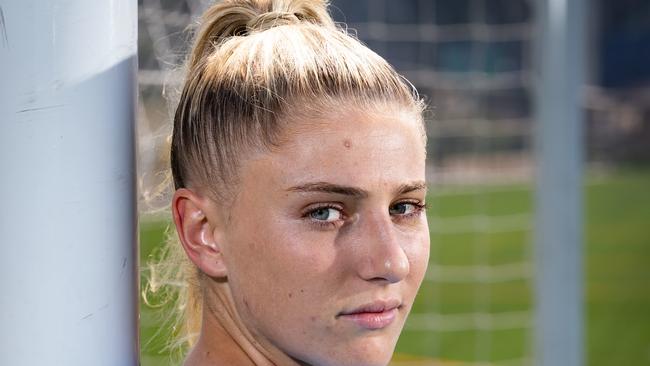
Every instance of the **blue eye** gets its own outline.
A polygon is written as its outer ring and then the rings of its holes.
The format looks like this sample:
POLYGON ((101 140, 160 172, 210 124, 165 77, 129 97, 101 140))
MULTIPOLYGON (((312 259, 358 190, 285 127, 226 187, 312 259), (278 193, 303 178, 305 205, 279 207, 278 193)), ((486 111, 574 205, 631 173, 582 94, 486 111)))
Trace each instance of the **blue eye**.
POLYGON ((404 202, 400 203, 395 204, 389 208, 389 213, 392 215, 410 215, 414 213, 422 207, 414 203, 404 202))
POLYGON ((322 221, 331 222, 339 220, 341 217, 341 212, 337 209, 329 207, 322 207, 313 210, 309 213, 309 217, 315 220, 322 221))

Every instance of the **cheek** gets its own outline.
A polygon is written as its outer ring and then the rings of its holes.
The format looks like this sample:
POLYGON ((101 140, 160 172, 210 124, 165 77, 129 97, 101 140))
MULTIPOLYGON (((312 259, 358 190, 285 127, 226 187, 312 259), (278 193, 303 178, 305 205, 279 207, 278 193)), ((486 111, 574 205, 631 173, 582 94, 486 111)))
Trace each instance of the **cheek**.
POLYGON ((322 237, 316 237, 301 229, 301 223, 294 220, 278 217, 269 219, 251 218, 257 224, 252 228, 242 228, 232 236, 238 238, 229 254, 232 262, 228 264, 231 286, 242 304, 245 299, 252 314, 267 314, 266 318, 277 319, 279 322, 289 314, 298 317, 303 316, 309 319, 309 309, 314 309, 318 302, 328 298, 328 289, 332 279, 325 274, 332 273, 335 260, 334 248, 322 237), (287 307, 296 309, 290 312, 286 311, 287 307))
POLYGON ((287 282, 298 282, 320 276, 332 267, 334 258, 333 246, 322 236, 312 235, 304 230, 300 230, 301 224, 293 220, 280 218, 269 221, 256 220, 256 225, 237 234, 238 239, 228 255, 233 259, 232 268, 240 275, 255 278, 259 281, 271 280, 275 283, 280 284, 287 282))
POLYGON ((314 345, 322 344, 325 340, 335 316, 332 311, 340 286, 340 279, 333 278, 332 273, 341 273, 336 267, 337 260, 335 249, 322 235, 318 237, 305 230, 300 230, 300 224, 294 223, 282 224, 275 221, 271 228, 267 224, 245 235, 246 241, 240 241, 241 251, 235 254, 234 272, 229 280, 238 311, 250 331, 269 340, 289 354, 299 355, 306 349, 313 350, 314 345))
POLYGON ((419 285, 423 279, 428 265, 430 252, 430 239, 428 227, 418 232, 412 240, 410 245, 405 249, 406 254, 409 261, 411 279, 419 285))

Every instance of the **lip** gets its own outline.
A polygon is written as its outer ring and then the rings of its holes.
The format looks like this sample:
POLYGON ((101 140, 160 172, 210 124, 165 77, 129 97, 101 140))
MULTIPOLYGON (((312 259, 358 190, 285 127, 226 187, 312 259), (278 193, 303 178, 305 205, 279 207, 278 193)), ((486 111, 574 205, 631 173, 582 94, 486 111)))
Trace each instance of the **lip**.
POLYGON ((339 313, 338 317, 347 321, 350 321, 363 328, 370 330, 382 329, 390 325, 396 318, 399 310, 402 306, 401 302, 392 298, 391 300, 379 300, 359 306, 351 310, 345 310, 339 313))

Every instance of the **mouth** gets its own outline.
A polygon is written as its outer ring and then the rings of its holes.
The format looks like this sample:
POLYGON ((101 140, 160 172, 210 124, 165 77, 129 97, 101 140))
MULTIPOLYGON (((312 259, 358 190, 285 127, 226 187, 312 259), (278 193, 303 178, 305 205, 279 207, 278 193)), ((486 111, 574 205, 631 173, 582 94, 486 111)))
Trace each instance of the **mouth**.
POLYGON ((355 308, 351 310, 345 310, 338 314, 337 318, 352 322, 358 326, 370 330, 374 330, 386 328, 395 320, 402 306, 401 302, 392 298, 391 300, 378 300, 355 308))

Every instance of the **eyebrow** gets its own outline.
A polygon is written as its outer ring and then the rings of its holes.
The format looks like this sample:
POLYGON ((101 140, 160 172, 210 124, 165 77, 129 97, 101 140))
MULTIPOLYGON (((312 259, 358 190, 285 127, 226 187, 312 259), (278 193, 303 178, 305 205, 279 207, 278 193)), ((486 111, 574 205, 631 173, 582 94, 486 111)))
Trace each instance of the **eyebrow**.
MULTIPOLYGON (((289 188, 287 191, 309 193, 315 192, 339 194, 344 195, 362 198, 366 198, 369 194, 368 191, 356 187, 333 184, 326 182, 314 182, 300 185, 289 188)), ((395 192, 398 194, 402 194, 409 193, 414 191, 426 189, 426 183, 423 181, 409 183, 400 185, 395 192)))
POLYGON ((409 193, 415 191, 422 190, 426 190, 427 188, 426 182, 422 181, 416 181, 418 182, 414 182, 406 184, 400 185, 397 191, 398 194, 402 194, 409 193))

